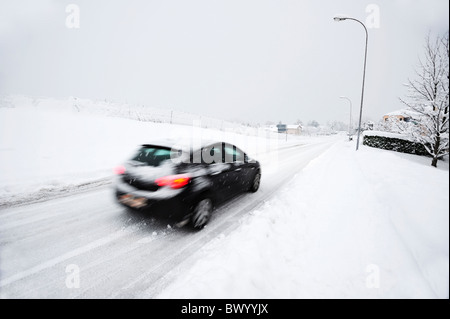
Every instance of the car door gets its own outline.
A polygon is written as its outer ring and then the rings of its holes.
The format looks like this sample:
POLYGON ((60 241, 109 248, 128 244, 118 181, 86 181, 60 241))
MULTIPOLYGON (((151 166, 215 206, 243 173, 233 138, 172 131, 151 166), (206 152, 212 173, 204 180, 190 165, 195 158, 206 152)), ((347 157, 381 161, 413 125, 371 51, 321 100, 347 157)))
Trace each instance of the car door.
POLYGON ((215 199, 220 202, 225 200, 229 197, 231 192, 231 188, 230 173, 232 168, 231 163, 225 163, 223 160, 223 146, 221 142, 216 144, 212 145, 202 148, 202 162, 208 170, 208 175, 210 179, 211 183, 211 192, 215 199))
POLYGON ((249 174, 248 165, 245 160, 246 157, 244 152, 240 149, 234 145, 226 144, 224 146, 224 152, 226 160, 231 164, 229 175, 229 180, 231 188, 230 191, 231 195, 234 195, 248 189, 249 174))

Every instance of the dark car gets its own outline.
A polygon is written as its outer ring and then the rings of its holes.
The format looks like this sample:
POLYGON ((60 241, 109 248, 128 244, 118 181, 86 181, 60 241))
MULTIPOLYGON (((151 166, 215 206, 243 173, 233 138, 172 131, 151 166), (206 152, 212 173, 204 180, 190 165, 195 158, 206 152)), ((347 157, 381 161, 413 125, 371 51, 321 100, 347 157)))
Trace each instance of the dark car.
POLYGON ((203 228, 207 223, 215 206, 243 192, 256 192, 259 188, 261 176, 261 168, 259 162, 250 158, 244 151, 234 145, 223 142, 203 142, 194 147, 189 143, 166 140, 161 142, 142 145, 133 157, 122 165, 116 168, 117 177, 115 187, 116 198, 121 204, 133 209, 158 211, 170 217, 176 218, 178 226, 182 226, 191 221, 194 228, 203 228))

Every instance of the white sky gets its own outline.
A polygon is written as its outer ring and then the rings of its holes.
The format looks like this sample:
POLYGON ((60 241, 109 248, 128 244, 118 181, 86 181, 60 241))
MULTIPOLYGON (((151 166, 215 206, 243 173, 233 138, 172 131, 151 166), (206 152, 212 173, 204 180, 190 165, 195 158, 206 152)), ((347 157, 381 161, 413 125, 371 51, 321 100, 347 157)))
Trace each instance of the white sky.
POLYGON ((348 121, 349 103, 338 98, 344 94, 353 100, 353 117, 359 114, 364 46, 363 27, 353 21, 333 22, 333 15, 344 14, 366 21, 366 5, 375 4, 380 7, 380 28, 369 30, 369 48, 364 117, 379 121, 383 114, 401 108, 398 98, 406 93, 403 84, 412 76, 428 32, 443 33, 449 29, 449 0, 387 0, 373 1, 351 0, 145 0, 116 1, 7 0, 0 0, 0 94, 21 94, 33 96, 62 97, 75 96, 83 98, 104 99, 187 111, 221 118, 264 123, 269 120, 287 122, 316 120, 323 124, 330 120, 348 121), (66 28, 66 6, 71 2, 80 7, 80 29, 66 28))

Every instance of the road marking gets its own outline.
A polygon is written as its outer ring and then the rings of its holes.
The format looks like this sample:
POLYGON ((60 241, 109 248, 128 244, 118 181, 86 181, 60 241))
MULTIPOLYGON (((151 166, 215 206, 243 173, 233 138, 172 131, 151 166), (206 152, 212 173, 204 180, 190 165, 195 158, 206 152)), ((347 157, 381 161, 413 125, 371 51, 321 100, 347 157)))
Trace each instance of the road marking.
POLYGON ((124 236, 132 233, 135 231, 130 228, 126 228, 94 241, 86 245, 59 256, 37 265, 27 270, 18 273, 0 281, 0 287, 3 287, 15 282, 23 279, 39 272, 46 269, 54 266, 69 259, 85 253, 97 248, 105 245, 124 236))

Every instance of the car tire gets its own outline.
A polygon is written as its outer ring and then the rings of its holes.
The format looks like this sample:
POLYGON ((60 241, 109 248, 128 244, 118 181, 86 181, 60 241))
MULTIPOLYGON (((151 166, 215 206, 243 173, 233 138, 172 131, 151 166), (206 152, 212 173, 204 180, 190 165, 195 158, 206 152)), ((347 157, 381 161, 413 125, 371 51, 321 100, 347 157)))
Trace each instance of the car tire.
POLYGON ((205 226, 208 222, 211 216, 213 208, 213 204, 211 199, 207 198, 204 198, 198 202, 194 208, 192 218, 191 217, 192 224, 195 229, 201 229, 205 227, 205 226))
POLYGON ((260 186, 261 174, 259 170, 254 176, 251 182, 249 189, 249 191, 253 193, 257 192, 260 186))

